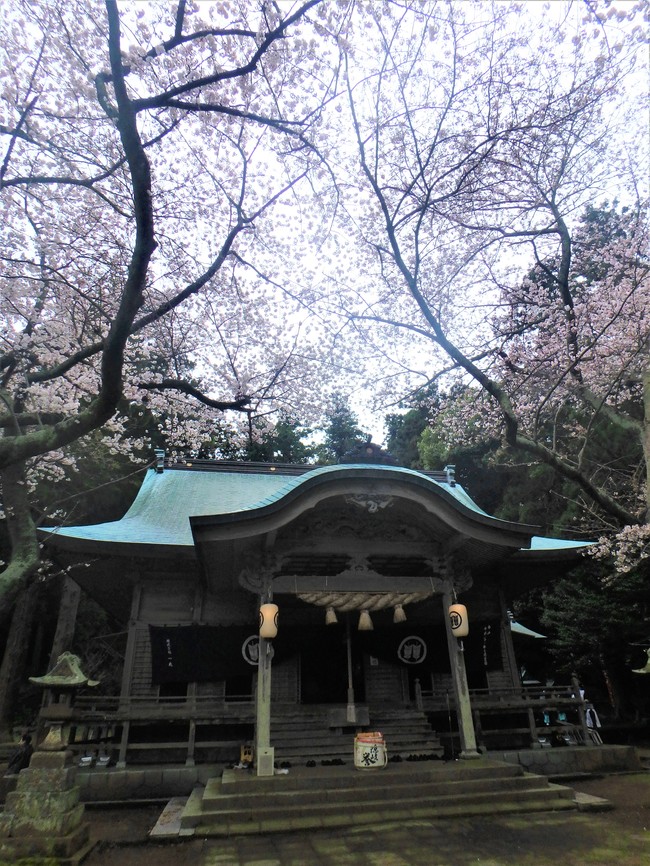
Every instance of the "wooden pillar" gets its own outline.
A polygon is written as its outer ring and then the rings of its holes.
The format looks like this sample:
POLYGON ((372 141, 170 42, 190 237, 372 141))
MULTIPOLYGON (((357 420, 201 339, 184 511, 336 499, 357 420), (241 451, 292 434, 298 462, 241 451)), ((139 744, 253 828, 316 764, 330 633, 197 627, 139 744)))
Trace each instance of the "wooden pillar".
MULTIPOLYGON (((185 766, 195 766, 195 754, 197 722, 197 696, 198 690, 196 681, 188 684, 187 695, 187 703, 189 719, 187 748, 185 766)), ((198 581, 195 588, 192 623, 197 624, 201 622, 205 591, 202 582, 198 581)))
POLYGON ((128 717, 130 712, 130 695, 136 645, 136 634, 142 589, 141 584, 136 584, 133 589, 132 595, 131 610, 122 679, 120 699, 120 714, 127 717, 122 719, 122 733, 117 763, 117 768, 124 768, 126 764, 126 758, 130 729, 130 722, 128 717))
POLYGON ((533 749, 538 748, 542 748, 542 745, 539 739, 534 711, 531 706, 527 710, 527 715, 530 734, 531 746, 533 749))
POLYGON ((584 693, 581 687, 576 673, 571 674, 571 683, 575 699, 579 700, 578 707, 579 724, 584 742, 587 746, 592 743, 590 730, 587 724, 584 693))
POLYGON ((58 658, 63 652, 72 650, 72 646, 78 610, 81 594, 81 587, 71 578, 65 575, 61 591, 56 630, 51 650, 48 670, 54 667, 58 658))
MULTIPOLYGON (((263 638, 260 633, 258 647, 258 669, 256 703, 255 750, 254 757, 257 777, 274 776, 274 749, 271 745, 271 698, 273 645, 271 639, 263 638)), ((264 602, 270 604, 273 600, 273 588, 272 584, 274 569, 267 561, 267 556, 271 555, 276 533, 274 531, 267 534, 265 541, 265 552, 259 575, 263 589, 258 598, 258 610, 264 602)))
POLYGON ((271 745, 270 735, 271 717, 271 680, 273 649, 272 641, 259 637, 259 653, 256 702, 256 720, 255 757, 257 776, 272 776, 274 772, 274 749, 271 745))
POLYGON ((185 766, 195 766, 196 723, 195 718, 190 718, 189 723, 188 739, 185 766))
POLYGON ((502 589, 499 594, 501 621, 502 640, 505 647, 506 655, 505 661, 513 687, 520 687, 522 684, 513 644, 511 624, 510 618, 506 606, 505 599, 502 589))
POLYGON ((471 759, 480 757, 477 747, 472 715, 471 705, 467 680, 462 640, 457 639, 452 632, 448 610, 453 601, 450 587, 446 587, 442 594, 443 612, 455 699, 461 749, 460 757, 464 759, 471 759))

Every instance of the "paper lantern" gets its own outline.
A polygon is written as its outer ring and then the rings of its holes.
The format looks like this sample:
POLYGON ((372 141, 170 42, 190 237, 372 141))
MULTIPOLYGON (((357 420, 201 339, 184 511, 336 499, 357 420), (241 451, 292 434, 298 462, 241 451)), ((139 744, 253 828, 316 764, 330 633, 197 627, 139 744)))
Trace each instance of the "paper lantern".
POLYGON ((459 604, 452 604, 448 610, 452 631, 456 638, 466 637, 469 632, 467 609, 465 605, 459 604))
POLYGON ((271 603, 261 604, 260 611, 260 624, 259 633, 261 638, 270 639, 276 637, 278 629, 278 605, 271 603))

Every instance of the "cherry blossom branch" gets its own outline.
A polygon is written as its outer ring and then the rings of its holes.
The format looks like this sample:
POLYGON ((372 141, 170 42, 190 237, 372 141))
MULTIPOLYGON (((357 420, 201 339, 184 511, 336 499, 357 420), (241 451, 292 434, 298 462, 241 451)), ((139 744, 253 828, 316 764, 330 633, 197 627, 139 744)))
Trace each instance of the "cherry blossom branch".
POLYGON ((130 172, 133 194, 136 235, 127 275, 121 294, 119 305, 102 345, 100 385, 97 395, 84 410, 49 427, 36 430, 17 437, 0 439, 0 469, 40 453, 69 443, 102 425, 113 415, 122 394, 122 374, 124 363, 124 351, 135 317, 143 302, 143 295, 149 262, 155 248, 150 167, 137 129, 136 116, 127 93, 121 63, 120 22, 115 0, 105 0, 109 27, 109 54, 118 113, 117 126, 130 172))
MULTIPOLYGON (((241 66, 219 72, 186 82, 158 95, 133 100, 133 109, 136 113, 147 109, 165 107, 170 100, 185 93, 195 91, 219 82, 242 77, 255 71, 261 59, 273 43, 283 38, 287 30, 297 21, 304 17, 308 11, 318 5, 323 0, 308 0, 287 18, 281 20, 278 26, 268 32, 260 41, 250 60, 241 66)), ((113 76, 116 70, 112 70, 113 76)))
POLYGON ((246 408, 251 402, 251 397, 245 396, 229 401, 220 401, 209 397, 197 388, 186 381, 166 378, 158 382, 140 382, 137 387, 144 390, 156 391, 175 390, 192 397, 205 406, 222 411, 232 410, 237 411, 247 411, 246 408))
MULTIPOLYGON (((240 213, 238 220, 231 228, 212 264, 200 276, 171 298, 161 303, 153 310, 135 320, 130 328, 129 336, 133 336, 181 305, 186 300, 200 291, 218 272, 231 253, 235 241, 240 233, 247 228, 260 216, 269 209, 293 186, 306 175, 304 171, 283 186, 252 214, 248 217, 240 213)), ((63 375, 77 365, 102 352, 105 346, 105 340, 99 340, 79 350, 54 367, 30 373, 27 378, 31 382, 46 382, 63 375)))
POLYGON ((144 54, 144 58, 154 58, 164 53, 168 53, 178 46, 190 43, 196 40, 211 36, 216 37, 232 37, 230 36, 256 38, 257 32, 243 28, 206 28, 187 34, 182 34, 186 4, 186 0, 180 0, 177 10, 174 36, 151 49, 144 54))

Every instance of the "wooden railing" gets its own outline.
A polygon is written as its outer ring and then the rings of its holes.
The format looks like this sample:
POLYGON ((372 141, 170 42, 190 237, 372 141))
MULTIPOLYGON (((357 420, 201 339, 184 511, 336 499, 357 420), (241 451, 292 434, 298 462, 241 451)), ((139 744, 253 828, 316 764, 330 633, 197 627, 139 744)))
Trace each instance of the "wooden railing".
MULTIPOLYGON (((87 723, 106 721, 118 722, 129 721, 202 720, 206 722, 212 719, 215 724, 223 722, 235 721, 241 718, 252 719, 254 712, 254 698, 249 695, 232 695, 227 698, 211 696, 184 696, 180 697, 134 696, 128 697, 83 695, 76 698, 72 711, 75 716, 81 718, 87 723)), ((44 707, 41 711, 41 717, 47 720, 50 707, 44 707)))
MULTIPOLYGON (((536 748, 554 743, 566 745, 602 744, 597 731, 587 725, 587 704, 581 692, 579 682, 574 677, 570 684, 542 686, 517 686, 470 690, 470 699, 476 736, 478 744, 489 748, 492 744, 527 740, 528 745, 536 748)), ((416 706, 421 710, 430 713, 456 713, 455 697, 452 690, 440 691, 423 689, 416 680, 415 689, 416 706)))
MULTIPOLYGON (((146 756, 161 752, 161 760, 191 764, 206 757, 213 749, 236 754, 242 741, 250 738, 255 720, 255 705, 252 695, 163 697, 147 696, 122 697, 87 694, 77 697, 73 706, 54 704, 41 708, 40 719, 43 729, 52 724, 65 725, 71 750, 81 755, 102 756, 123 767, 128 762, 146 761, 146 756)), ((477 743, 490 749, 499 743, 524 739, 532 747, 550 744, 550 737, 559 736, 577 744, 599 742, 599 737, 586 723, 586 706, 577 680, 567 685, 507 687, 470 690, 470 697, 477 743)), ((415 681, 415 703, 419 709, 432 715, 443 713, 451 719, 456 716, 453 691, 426 691, 415 681)), ((274 702, 274 711, 279 714, 296 712, 296 705, 274 702)))
POLYGON ((72 706, 65 706, 55 703, 43 706, 40 712, 40 722, 43 730, 52 724, 64 724, 70 749, 75 753, 93 760, 103 759, 119 766, 126 766, 128 755, 151 753, 161 752, 161 760, 192 764, 209 750, 225 749, 235 754, 242 740, 249 738, 231 732, 251 730, 255 719, 254 699, 250 694, 225 698, 212 696, 188 696, 176 697, 134 696, 126 698, 117 696, 79 695, 72 706), (211 732, 218 726, 229 726, 229 738, 215 739, 211 732), (151 733, 153 727, 165 733, 164 739, 151 733))

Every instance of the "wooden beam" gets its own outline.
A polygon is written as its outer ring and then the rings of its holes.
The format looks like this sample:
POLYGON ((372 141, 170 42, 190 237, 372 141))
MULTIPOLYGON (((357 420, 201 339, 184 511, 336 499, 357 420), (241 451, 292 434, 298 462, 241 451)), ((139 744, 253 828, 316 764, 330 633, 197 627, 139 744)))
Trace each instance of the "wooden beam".
POLYGON ((348 574, 343 576, 303 575, 283 575, 272 580, 273 592, 291 594, 320 591, 327 592, 368 592, 387 593, 402 592, 406 593, 417 592, 440 593, 442 589, 440 578, 431 577, 397 576, 384 576, 372 573, 368 574, 361 573, 352 575, 348 574))

